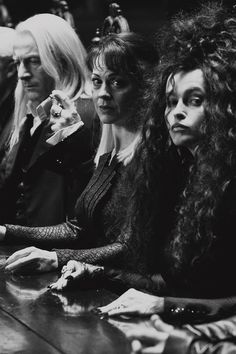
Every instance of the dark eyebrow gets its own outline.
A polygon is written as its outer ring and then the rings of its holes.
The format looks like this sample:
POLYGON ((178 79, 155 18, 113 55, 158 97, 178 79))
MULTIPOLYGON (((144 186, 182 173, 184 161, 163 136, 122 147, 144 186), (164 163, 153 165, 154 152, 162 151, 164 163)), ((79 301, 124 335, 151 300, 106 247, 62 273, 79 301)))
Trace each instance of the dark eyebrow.
POLYGON ((194 86, 196 87, 192 87, 188 89, 183 93, 186 94, 191 94, 197 91, 200 93, 203 93, 204 95, 205 91, 205 90, 198 86, 194 86))
MULTIPOLYGON (((112 79, 118 77, 119 77, 123 76, 117 73, 113 72, 111 73, 109 73, 108 77, 107 75, 107 79, 112 79)), ((92 72, 92 76, 100 77, 100 74, 95 72, 92 72)))
MULTIPOLYGON (((196 86, 194 87, 192 87, 188 89, 183 93, 186 94, 190 94, 196 91, 200 92, 201 93, 205 93, 204 89, 200 88, 202 87, 196 86)), ((168 97, 173 94, 176 94, 174 90, 174 89, 169 90, 171 91, 166 91, 166 96, 168 96, 168 97)))

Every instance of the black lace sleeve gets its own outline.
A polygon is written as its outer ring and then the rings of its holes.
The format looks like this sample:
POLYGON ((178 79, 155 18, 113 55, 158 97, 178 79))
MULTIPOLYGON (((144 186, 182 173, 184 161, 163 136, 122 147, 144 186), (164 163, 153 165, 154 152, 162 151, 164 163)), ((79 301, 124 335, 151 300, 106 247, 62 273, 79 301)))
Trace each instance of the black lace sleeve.
POLYGON ((74 244, 77 245, 79 241, 79 237, 83 232, 81 228, 75 224, 71 222, 66 222, 61 224, 53 226, 39 227, 29 227, 16 225, 12 225, 6 224, 6 232, 5 241, 8 243, 16 243, 21 244, 25 243, 30 244, 46 246, 51 247, 56 245, 58 247, 68 247, 69 244, 72 248, 74 244))
POLYGON ((70 260, 74 260, 81 261, 92 264, 103 265, 109 263, 120 264, 124 258, 127 250, 125 244, 117 242, 112 244, 94 248, 86 249, 52 249, 57 252, 59 268, 65 264, 70 260))

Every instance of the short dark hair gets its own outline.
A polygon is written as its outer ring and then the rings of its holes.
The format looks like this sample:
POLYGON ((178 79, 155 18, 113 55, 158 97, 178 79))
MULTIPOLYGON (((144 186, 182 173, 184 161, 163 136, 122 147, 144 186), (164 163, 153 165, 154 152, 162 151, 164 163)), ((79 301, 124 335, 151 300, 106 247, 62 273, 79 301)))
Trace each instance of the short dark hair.
POLYGON ((114 34, 110 34, 101 39, 98 45, 93 46, 89 52, 87 59, 87 63, 90 70, 92 71, 93 67, 99 64, 99 58, 101 57, 108 69, 117 73, 123 73, 136 80, 143 80, 144 75, 148 69, 148 67, 152 68, 159 60, 159 54, 152 44, 140 35, 132 32, 123 32, 125 33, 114 34))

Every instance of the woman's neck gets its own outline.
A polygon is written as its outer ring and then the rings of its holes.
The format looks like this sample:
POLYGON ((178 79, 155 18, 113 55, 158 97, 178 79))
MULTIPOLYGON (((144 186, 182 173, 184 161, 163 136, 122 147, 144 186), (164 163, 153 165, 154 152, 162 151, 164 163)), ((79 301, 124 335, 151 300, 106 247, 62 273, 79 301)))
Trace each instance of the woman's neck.
POLYGON ((140 132, 138 131, 128 131, 126 128, 122 127, 112 126, 112 130, 114 141, 114 152, 117 153, 125 149, 136 139, 140 132))

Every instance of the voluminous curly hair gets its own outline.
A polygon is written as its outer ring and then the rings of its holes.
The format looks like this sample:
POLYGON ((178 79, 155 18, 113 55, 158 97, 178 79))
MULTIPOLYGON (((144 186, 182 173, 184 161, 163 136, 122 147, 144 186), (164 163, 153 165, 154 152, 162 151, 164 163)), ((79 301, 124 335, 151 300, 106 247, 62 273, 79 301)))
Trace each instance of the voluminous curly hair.
POLYGON ((146 232, 152 232, 154 227, 158 238, 158 216, 162 202, 160 197, 161 193, 165 196, 163 189, 165 183, 164 166, 166 162, 164 157, 169 145, 169 138, 164 119, 166 82, 169 77, 180 71, 187 72, 198 68, 202 70, 204 76, 206 96, 205 119, 200 129, 203 137, 196 152, 196 157, 177 208, 177 220, 172 235, 169 247, 171 262, 175 270, 182 269, 188 264, 193 264, 206 252, 214 241, 215 235, 214 231, 217 209, 223 193, 230 180, 236 176, 236 20, 234 12, 226 9, 216 3, 209 3, 206 5, 202 5, 201 9, 190 14, 179 13, 158 38, 159 49, 161 54, 161 63, 156 70, 156 75, 144 98, 146 108, 143 113, 146 117, 141 148, 143 156, 143 170, 137 179, 136 208, 134 212, 134 220, 137 230, 143 231, 146 225, 150 225, 146 232), (150 209, 146 219, 142 216, 145 203, 150 209))

